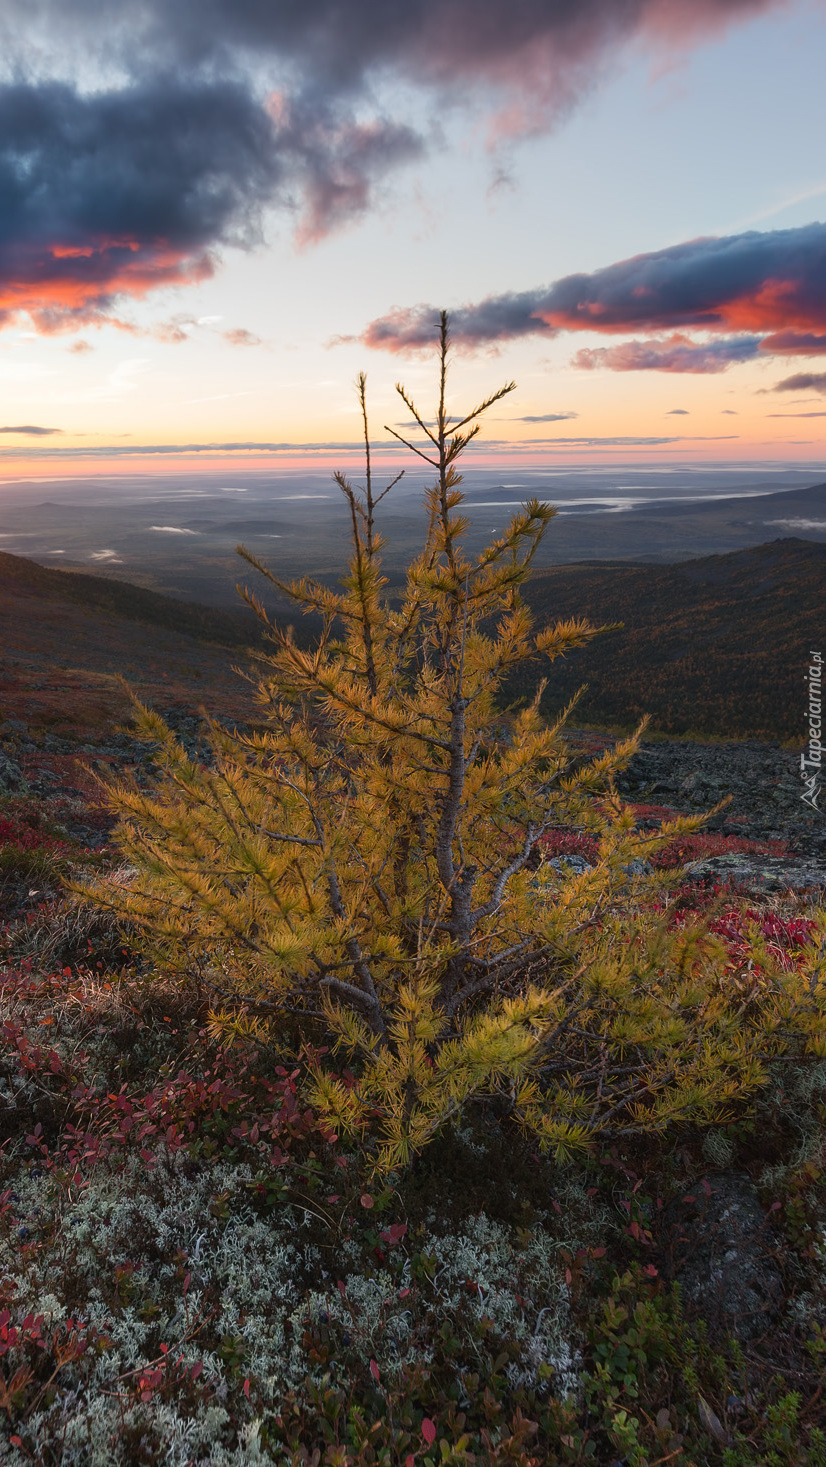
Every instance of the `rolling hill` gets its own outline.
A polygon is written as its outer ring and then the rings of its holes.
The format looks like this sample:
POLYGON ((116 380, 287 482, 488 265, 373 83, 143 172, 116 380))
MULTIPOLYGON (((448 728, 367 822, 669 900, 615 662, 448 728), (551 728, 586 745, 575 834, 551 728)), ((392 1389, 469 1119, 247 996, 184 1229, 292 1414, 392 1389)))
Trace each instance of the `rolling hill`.
POLYGON ((185 602, 103 577, 46 568, 26 559, 0 553, 0 724, 9 718, 21 721, 34 732, 91 737, 129 718, 130 705, 122 677, 140 698, 158 708, 206 706, 211 713, 247 720, 253 713, 251 690, 233 670, 233 663, 244 660, 244 649, 258 641, 258 622, 248 609, 226 612, 185 602))
MULTIPOLYGON (((655 729, 672 734, 793 739, 803 734, 803 676, 810 648, 821 649, 826 629, 826 544, 787 537, 747 549, 669 564, 593 561, 536 570, 526 595, 540 623, 577 615, 624 626, 553 665, 546 699, 548 710, 561 706, 583 682, 590 685, 576 713, 580 725, 630 727, 647 712, 655 729)), ((0 718, 15 712, 44 727, 77 726, 80 709, 91 723, 124 717, 129 707, 117 675, 123 675, 145 700, 162 707, 177 703, 250 718, 253 708, 250 688, 232 669, 259 637, 257 621, 245 607, 232 612, 179 600, 108 578, 42 567, 27 559, 0 553, 0 718)), ((532 666, 508 687, 509 701, 532 694, 540 669, 532 666)), ((312 624, 298 618, 297 635, 309 636, 312 624)))
MULTIPOLYGON (((561 706, 585 681, 590 685, 577 711, 578 722, 628 727, 648 712, 654 728, 673 734, 692 732, 732 737, 795 738, 803 734, 804 676, 810 648, 822 649, 826 624, 826 545, 795 538, 784 538, 748 549, 674 564, 637 566, 602 562, 538 570, 528 588, 527 599, 541 622, 582 615, 600 624, 619 621, 625 625, 552 666, 547 697, 549 706, 561 706)), ((524 697, 531 689, 532 676, 513 683, 511 692, 524 697)))

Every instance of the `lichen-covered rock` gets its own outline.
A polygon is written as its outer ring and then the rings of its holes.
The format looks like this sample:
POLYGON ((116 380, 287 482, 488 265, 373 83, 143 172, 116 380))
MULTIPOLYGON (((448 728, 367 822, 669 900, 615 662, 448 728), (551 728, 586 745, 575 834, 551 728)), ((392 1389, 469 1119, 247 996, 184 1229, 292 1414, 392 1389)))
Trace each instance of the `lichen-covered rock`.
POLYGON ((549 867, 563 875, 581 875, 593 869, 593 864, 578 854, 570 854, 559 857, 554 857, 546 863, 549 867))
POLYGON ((667 739, 659 741, 644 741, 617 783, 621 795, 631 802, 653 803, 690 814, 709 809, 728 796, 730 801, 710 820, 708 829, 757 841, 780 839, 788 844, 793 853, 816 859, 826 868, 826 820, 822 811, 803 804, 798 753, 775 744, 755 740, 719 742, 667 739))
POLYGON ((690 1190, 673 1200, 663 1212, 660 1234, 663 1274, 680 1285, 684 1304, 690 1312, 701 1316, 716 1335, 731 1334, 742 1340, 759 1338, 772 1326, 783 1299, 782 1277, 774 1252, 774 1241, 768 1216, 749 1177, 740 1173, 723 1172, 705 1177, 690 1190))
POLYGON ((755 891, 775 892, 793 890, 826 889, 826 860, 792 856, 751 855, 736 853, 726 853, 696 862, 690 869, 693 878, 728 882, 755 891))
POLYGON ((26 781, 19 764, 4 751, 0 748, 0 795, 20 794, 26 790, 26 781))

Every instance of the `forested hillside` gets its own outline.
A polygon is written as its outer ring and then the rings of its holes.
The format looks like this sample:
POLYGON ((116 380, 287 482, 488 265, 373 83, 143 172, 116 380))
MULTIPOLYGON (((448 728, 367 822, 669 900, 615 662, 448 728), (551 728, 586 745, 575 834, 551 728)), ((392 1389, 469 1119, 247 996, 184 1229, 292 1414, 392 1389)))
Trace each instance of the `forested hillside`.
MULTIPOLYGON (((669 565, 637 566, 601 561, 535 571, 526 588, 526 598, 542 621, 579 616, 623 626, 555 664, 546 697, 547 710, 562 703, 583 683, 589 684, 574 720, 582 724, 632 726, 647 712, 656 728, 673 735, 691 732, 729 737, 793 738, 801 733, 803 660, 810 648, 822 644, 826 598, 826 545, 787 537, 746 550, 669 565)), ((0 618, 7 653, 22 653, 33 668, 53 663, 102 671, 108 644, 112 650, 112 672, 122 669, 142 682, 138 664, 145 641, 145 660, 158 661, 145 632, 123 639, 128 622, 186 641, 160 655, 178 662, 208 659, 200 671, 209 682, 216 653, 197 653, 198 641, 239 649, 260 640, 260 624, 240 602, 236 612, 176 599, 99 576, 53 570, 15 556, 0 553, 0 618)), ((540 668, 530 665, 509 685, 510 700, 532 694, 540 668)), ((314 617, 297 617, 296 637, 304 643, 315 631, 314 617)), ((254 572, 239 563, 239 581, 262 591, 254 572)))
MULTIPOLYGON (((635 567, 604 562, 538 571, 525 590, 528 601, 543 620, 580 615, 600 623, 623 622, 623 626, 555 665, 547 694, 548 707, 565 702, 583 682, 589 685, 576 714, 580 723, 631 725, 648 712, 655 728, 677 735, 692 731, 731 737, 789 738, 802 734, 804 660, 810 647, 821 646, 826 602, 826 546, 788 537, 747 550, 673 565, 635 567)), ((515 697, 531 691, 530 672, 511 685, 515 697)))

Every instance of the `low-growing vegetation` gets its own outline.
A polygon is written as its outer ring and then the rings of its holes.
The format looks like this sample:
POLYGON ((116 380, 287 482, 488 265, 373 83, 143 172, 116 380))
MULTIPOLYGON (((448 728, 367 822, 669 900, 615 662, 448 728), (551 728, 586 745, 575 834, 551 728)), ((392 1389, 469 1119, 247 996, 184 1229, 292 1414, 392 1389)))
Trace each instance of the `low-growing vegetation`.
MULTIPOLYGON (((0 1083, 6 1134, 0 1182, 1 1335, 4 1429, 13 1463, 408 1463, 656 1463, 822 1463, 826 1208, 822 1146, 826 1069, 786 1071, 751 1109, 705 1135, 688 1130, 679 1143, 614 1144, 572 1168, 542 1160, 506 1115, 483 1103, 437 1140, 414 1166, 368 1191, 360 1148, 335 1136, 307 1103, 306 1086, 316 1053, 239 1041, 225 1050, 207 1033, 207 1006, 198 991, 80 963, 53 975, 9 966, 3 976, 0 1083), (664 1199, 714 1173, 721 1161, 755 1176, 766 1212, 778 1219, 786 1291, 781 1314, 754 1339, 714 1338, 666 1276, 660 1227, 664 1199)), ((813 919, 772 909, 745 911, 727 901, 715 919, 734 980, 748 967, 749 926, 758 926, 789 966, 798 961, 813 919)), ((682 921, 691 891, 674 900, 673 921, 682 921)))
POLYGON ((703 819, 621 801, 613 777, 634 752, 633 739, 587 759, 542 718, 538 698, 509 710, 498 696, 513 665, 560 656, 599 630, 577 620, 535 629, 519 594, 550 513, 533 503, 477 561, 465 559, 457 460, 493 397, 450 428, 446 402, 447 330, 443 321, 440 397, 435 427, 403 393, 439 477, 428 499, 429 533, 400 608, 384 605, 371 464, 363 494, 339 477, 353 515, 354 559, 340 593, 305 583, 278 589, 324 615, 326 631, 311 652, 276 625, 260 658, 260 723, 240 735, 211 724, 204 761, 146 709, 139 724, 155 748, 155 782, 105 782, 116 825, 110 846, 89 852, 30 794, 0 807, 0 894, 5 905, 0 1005, 0 1442, 10 1467, 277 1463, 299 1467, 593 1466, 598 1467, 826 1467, 826 998, 823 913, 805 895, 769 897, 692 881, 686 863, 734 851, 782 856, 782 848, 703 830, 703 819))

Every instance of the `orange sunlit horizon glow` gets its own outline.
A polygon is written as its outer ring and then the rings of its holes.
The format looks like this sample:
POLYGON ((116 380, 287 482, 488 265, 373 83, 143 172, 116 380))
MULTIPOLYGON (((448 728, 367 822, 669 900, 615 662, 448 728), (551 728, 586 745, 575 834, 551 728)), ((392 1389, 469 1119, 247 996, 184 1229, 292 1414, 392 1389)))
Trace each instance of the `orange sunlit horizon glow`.
MULTIPOLYGON (((361 473, 364 461, 363 445, 299 446, 278 453, 226 451, 214 447, 193 451, 146 448, 109 457, 102 451, 49 461, 0 456, 0 486, 25 483, 58 483, 93 478, 127 479, 131 477, 204 475, 205 479, 222 475, 334 472, 361 473)), ((477 470, 491 472, 523 469, 553 473, 570 469, 585 471, 590 467, 692 466, 698 468, 754 468, 811 467, 813 473, 826 473, 826 434, 819 440, 767 443, 762 453, 742 441, 697 444, 694 449, 682 439, 672 443, 619 445, 614 441, 536 447, 518 442, 478 451, 464 462, 465 477, 477 470)), ((423 461, 391 445, 371 443, 377 468, 396 471, 401 467, 422 476, 432 472, 423 461)))

